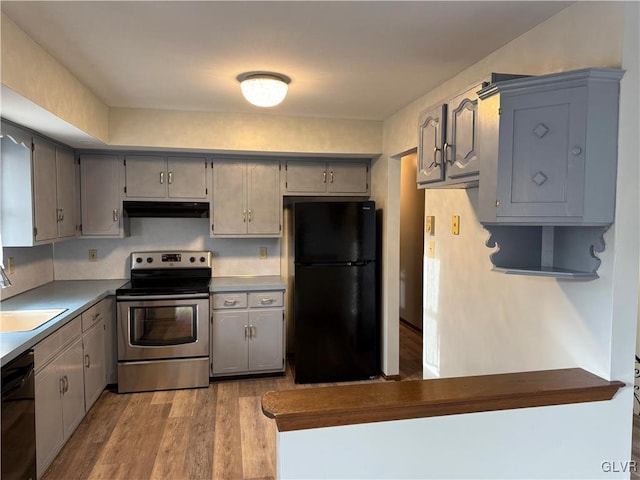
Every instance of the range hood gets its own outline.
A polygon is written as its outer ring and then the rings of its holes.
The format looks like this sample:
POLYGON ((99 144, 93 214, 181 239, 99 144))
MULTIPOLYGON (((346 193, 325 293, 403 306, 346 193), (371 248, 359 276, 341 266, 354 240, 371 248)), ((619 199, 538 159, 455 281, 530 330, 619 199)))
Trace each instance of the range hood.
POLYGON ((124 213, 129 217, 151 217, 174 218, 209 218, 209 202, 169 202, 147 201, 123 201, 123 207, 124 213))

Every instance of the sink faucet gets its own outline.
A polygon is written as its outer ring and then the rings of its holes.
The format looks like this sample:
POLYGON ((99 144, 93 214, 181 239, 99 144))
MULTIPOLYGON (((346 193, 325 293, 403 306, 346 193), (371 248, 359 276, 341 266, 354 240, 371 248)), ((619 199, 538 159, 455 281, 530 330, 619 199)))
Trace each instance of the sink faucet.
POLYGON ((0 266, 0 288, 4 288, 8 287, 12 285, 10 280, 8 276, 5 271, 4 267, 1 263, 0 266))

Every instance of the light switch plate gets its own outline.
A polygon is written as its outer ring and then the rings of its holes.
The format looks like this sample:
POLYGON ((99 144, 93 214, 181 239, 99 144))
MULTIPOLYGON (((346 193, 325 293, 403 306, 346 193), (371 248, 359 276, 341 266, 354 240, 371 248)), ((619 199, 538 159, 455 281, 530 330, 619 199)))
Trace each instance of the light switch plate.
POLYGON ((267 259, 267 247, 259 247, 259 259, 267 259))
POLYGON ((13 274, 15 270, 15 266, 14 257, 8 257, 7 272, 9 274, 13 274))
POLYGON ((97 250, 95 249, 90 249, 89 252, 89 261, 92 262, 97 262, 97 250))
POLYGON ((426 216, 425 223, 425 230, 426 234, 430 235, 434 235, 435 233, 435 216, 426 216))
POLYGON ((452 234, 455 235, 459 235, 460 221, 460 216, 458 215, 453 215, 452 220, 452 234))

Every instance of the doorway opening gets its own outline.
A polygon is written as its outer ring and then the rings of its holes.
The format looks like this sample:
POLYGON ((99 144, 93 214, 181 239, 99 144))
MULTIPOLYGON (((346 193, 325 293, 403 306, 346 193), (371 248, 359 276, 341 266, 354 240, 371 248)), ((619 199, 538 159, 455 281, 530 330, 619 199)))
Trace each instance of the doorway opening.
POLYGON ((399 293, 400 341, 400 373, 404 380, 407 376, 422 379, 422 364, 407 364, 406 358, 416 358, 416 354, 406 355, 418 348, 420 353, 417 358, 422 358, 423 298, 423 270, 425 197, 424 190, 416 188, 417 155, 415 151, 401 157, 400 161, 401 173, 400 198, 400 264, 399 293), (401 334, 405 328, 417 332, 419 336, 401 334), (407 340, 418 337, 420 342, 407 340))

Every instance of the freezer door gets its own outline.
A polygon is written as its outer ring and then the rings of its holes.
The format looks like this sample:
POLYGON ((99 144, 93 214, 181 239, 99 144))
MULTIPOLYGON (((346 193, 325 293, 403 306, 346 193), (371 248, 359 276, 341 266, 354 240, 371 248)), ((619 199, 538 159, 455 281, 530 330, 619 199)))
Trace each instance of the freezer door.
POLYGON ((331 266, 327 265, 305 266, 295 266, 294 306, 295 338, 295 383, 305 383, 343 381, 369 378, 379 374, 379 323, 377 317, 377 297, 375 277, 375 262, 361 266, 331 266))
POLYGON ((295 262, 303 263, 352 262, 366 260, 375 260, 376 252, 376 242, 375 203, 371 201, 365 202, 324 202, 298 203, 294 204, 294 236, 295 262))

